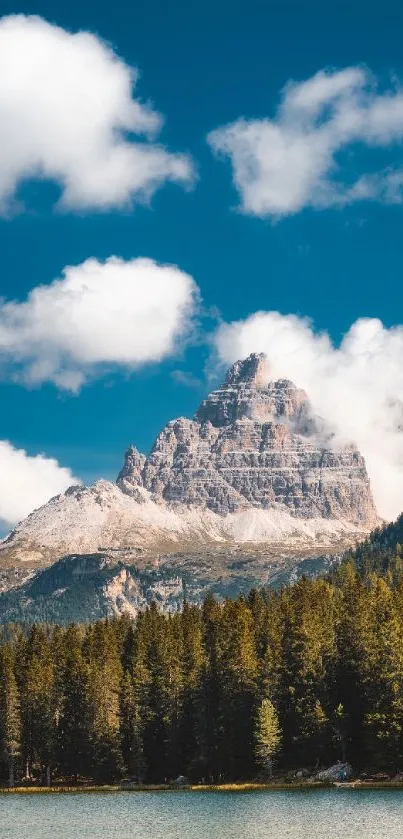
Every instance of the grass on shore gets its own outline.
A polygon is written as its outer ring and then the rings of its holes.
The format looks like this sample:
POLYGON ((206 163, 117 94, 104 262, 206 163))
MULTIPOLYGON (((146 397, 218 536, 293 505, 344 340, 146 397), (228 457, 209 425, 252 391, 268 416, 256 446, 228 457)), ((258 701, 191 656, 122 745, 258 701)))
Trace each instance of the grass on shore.
POLYGON ((140 791, 168 791, 173 788, 166 784, 156 785, 141 785, 134 787, 127 787, 115 784, 95 785, 76 785, 72 786, 65 785, 45 786, 4 787, 0 788, 0 794, 38 794, 47 793, 51 794, 60 793, 83 793, 140 791))
POLYGON ((93 793, 138 792, 220 792, 293 791, 325 789, 365 789, 369 790, 386 789, 403 790, 403 782, 390 781, 358 781, 335 785, 331 783, 298 781, 294 782, 281 781, 269 783, 232 783, 213 785, 195 785, 187 787, 177 787, 165 784, 143 785, 129 787, 118 785, 98 785, 56 786, 46 787, 41 786, 5 787, 0 788, 0 794, 55 794, 59 793, 70 794, 93 793))

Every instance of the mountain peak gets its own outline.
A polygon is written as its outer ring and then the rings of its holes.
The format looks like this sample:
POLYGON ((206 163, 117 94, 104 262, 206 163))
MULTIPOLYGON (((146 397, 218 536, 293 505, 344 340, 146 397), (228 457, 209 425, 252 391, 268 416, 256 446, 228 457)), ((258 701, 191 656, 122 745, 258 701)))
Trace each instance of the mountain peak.
POLYGON ((266 356, 254 353, 247 358, 236 362, 229 371, 222 385, 210 393, 201 404, 193 420, 181 417, 171 421, 161 430, 148 457, 144 459, 133 447, 128 450, 117 484, 124 493, 139 501, 149 499, 172 510, 208 510, 221 516, 247 511, 247 519, 251 520, 257 508, 268 513, 269 517, 277 512, 304 519, 343 520, 355 526, 371 527, 377 520, 363 458, 353 445, 337 451, 327 445, 321 422, 314 416, 306 393, 288 380, 269 381, 266 356))
POLYGON ((269 366, 267 358, 264 353, 252 353, 245 359, 236 361, 228 371, 224 383, 223 387, 236 387, 241 385, 245 385, 258 388, 267 385, 269 380, 269 366))
POLYGON ((77 551, 94 552, 109 550, 113 553, 140 548, 156 553, 173 550, 182 552, 188 547, 227 543, 230 554, 236 543, 262 542, 280 545, 280 554, 297 544, 303 552, 323 537, 323 544, 331 545, 350 534, 352 541, 373 528, 378 522, 363 458, 353 445, 335 450, 325 438, 305 392, 286 379, 269 381, 266 356, 254 354, 232 366, 220 388, 209 394, 199 408, 194 419, 180 417, 167 423, 160 432, 147 458, 132 445, 126 452, 124 465, 115 485, 102 481, 89 488, 79 487, 53 499, 22 522, 0 547, 0 562, 46 562, 77 551))
POLYGON ((230 425, 237 420, 256 420, 269 422, 281 419, 291 421, 299 428, 307 427, 310 410, 309 401, 305 391, 297 388, 291 381, 284 379, 269 381, 269 366, 267 358, 263 353, 253 353, 245 359, 237 361, 229 370, 221 386, 210 393, 197 410, 195 420, 201 423, 210 422, 215 428, 230 425))

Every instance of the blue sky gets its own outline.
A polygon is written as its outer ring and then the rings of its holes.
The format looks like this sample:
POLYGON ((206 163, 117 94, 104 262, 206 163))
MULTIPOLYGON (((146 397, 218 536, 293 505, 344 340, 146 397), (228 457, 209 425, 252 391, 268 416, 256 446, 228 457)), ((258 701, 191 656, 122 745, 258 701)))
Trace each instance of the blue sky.
MULTIPOLYGON (((186 153, 192 157, 198 175, 190 191, 172 183, 162 184, 147 206, 118 207, 99 212, 91 208, 60 212, 54 207, 61 188, 54 182, 28 178, 18 192, 24 206, 0 219, 2 265, 1 296, 22 301, 32 288, 60 278, 65 265, 79 265, 91 256, 101 261, 113 255, 129 260, 141 257, 175 265, 195 279, 203 300, 203 334, 190 346, 157 363, 146 365, 132 372, 121 366, 92 378, 75 395, 46 381, 36 386, 16 382, 5 372, 1 385, 3 409, 0 422, 0 438, 33 455, 43 451, 86 481, 102 476, 115 478, 126 446, 133 441, 146 452, 163 424, 174 416, 192 414, 208 386, 206 368, 210 353, 208 333, 215 328, 217 313, 226 322, 241 320, 260 309, 311 317, 318 330, 326 330, 336 344, 359 317, 380 318, 387 329, 402 322, 402 205, 397 201, 367 200, 321 208, 304 207, 281 218, 260 217, 239 211, 240 198, 233 184, 230 158, 218 159, 205 139, 209 132, 241 118, 257 120, 274 118, 284 85, 291 79, 301 83, 325 68, 368 67, 383 90, 403 76, 401 40, 403 8, 400 2, 321 2, 290 0, 188 3, 183 0, 136 0, 132 3, 99 4, 85 0, 64 2, 2 3, 2 14, 36 14, 70 32, 86 30, 107 41, 126 65, 138 67, 141 75, 135 90, 142 100, 150 100, 166 120, 159 137, 169 150, 186 153), (172 372, 180 370, 195 377, 190 386, 172 372)), ((358 172, 378 169, 379 148, 363 149, 358 172)), ((401 165, 401 139, 383 150, 386 167, 401 165)), ((341 163, 350 177, 356 179, 355 146, 341 152, 341 163)))

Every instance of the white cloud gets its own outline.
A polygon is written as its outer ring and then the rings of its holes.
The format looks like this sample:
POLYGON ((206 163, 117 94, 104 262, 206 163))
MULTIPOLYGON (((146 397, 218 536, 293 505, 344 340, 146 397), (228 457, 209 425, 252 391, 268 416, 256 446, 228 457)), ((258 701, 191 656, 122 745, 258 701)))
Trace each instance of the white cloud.
POLYGON ((77 391, 88 378, 101 372, 103 368, 118 365, 129 370, 145 363, 159 361, 173 353, 192 327, 192 317, 198 301, 198 290, 192 278, 174 266, 161 265, 149 259, 134 259, 127 262, 112 256, 104 264, 92 258, 77 266, 64 268, 62 279, 54 280, 50 285, 33 288, 25 301, 0 301, 0 364, 4 374, 34 385, 49 381, 66 390, 77 391))
POLYGON ((318 334, 307 319, 301 319, 294 315, 283 316, 277 312, 257 312, 243 321, 221 325, 215 337, 216 346, 221 361, 232 362, 253 352, 264 352, 268 357, 270 378, 289 378, 307 391, 315 411, 325 419, 334 430, 340 442, 354 441, 365 458, 379 512, 384 517, 391 520, 403 510, 403 406, 401 401, 403 392, 403 326, 386 329, 378 319, 359 319, 351 327, 338 347, 334 346, 326 333, 318 334))
POLYGON ((347 164, 341 166, 340 151, 355 150, 354 160, 359 158, 360 147, 383 148, 403 141, 403 93, 398 86, 380 94, 369 71, 361 67, 351 67, 340 71, 323 70, 303 83, 290 82, 283 88, 281 102, 274 119, 240 119, 209 134, 208 141, 215 152, 229 157, 232 163, 234 183, 240 195, 242 208, 245 213, 261 217, 280 217, 296 213, 306 207, 325 208, 369 199, 395 203, 402 201, 403 168, 392 169, 388 168, 349 177, 347 164))
POLYGON ((9 441, 1 440, 0 445, 0 521, 12 526, 25 517, 34 509, 47 502, 51 497, 64 491, 71 485, 81 483, 68 469, 61 467, 56 460, 43 455, 29 456, 26 451, 14 448, 9 441))
POLYGON ((172 181, 189 184, 193 176, 191 160, 184 154, 171 154, 150 139, 157 137, 162 125, 162 118, 152 107, 132 97, 139 71, 126 65, 104 41, 89 32, 70 33, 37 17, 15 15, 0 19, 0 211, 8 212, 19 183, 23 180, 35 177, 50 179, 61 186, 60 206, 71 209, 89 208, 102 209, 122 206, 134 199, 147 200, 163 182, 172 181))

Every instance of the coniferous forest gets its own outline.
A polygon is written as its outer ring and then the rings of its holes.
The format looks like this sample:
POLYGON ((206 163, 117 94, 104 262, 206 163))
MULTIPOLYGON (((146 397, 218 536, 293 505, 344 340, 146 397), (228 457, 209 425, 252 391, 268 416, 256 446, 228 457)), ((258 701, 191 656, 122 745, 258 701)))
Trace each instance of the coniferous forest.
POLYGON ((200 608, 186 605, 181 613, 166 616, 153 605, 134 621, 126 617, 67 627, 5 625, 1 630, 0 663, 0 768, 2 783, 14 785, 25 779, 41 783, 90 779, 99 784, 131 777, 145 783, 163 783, 183 773, 192 781, 211 783, 251 779, 300 768, 316 768, 348 759, 357 771, 397 773, 403 766, 403 581, 393 573, 364 573, 352 562, 345 562, 331 579, 303 580, 279 592, 266 590, 220 604, 209 597, 200 608))

